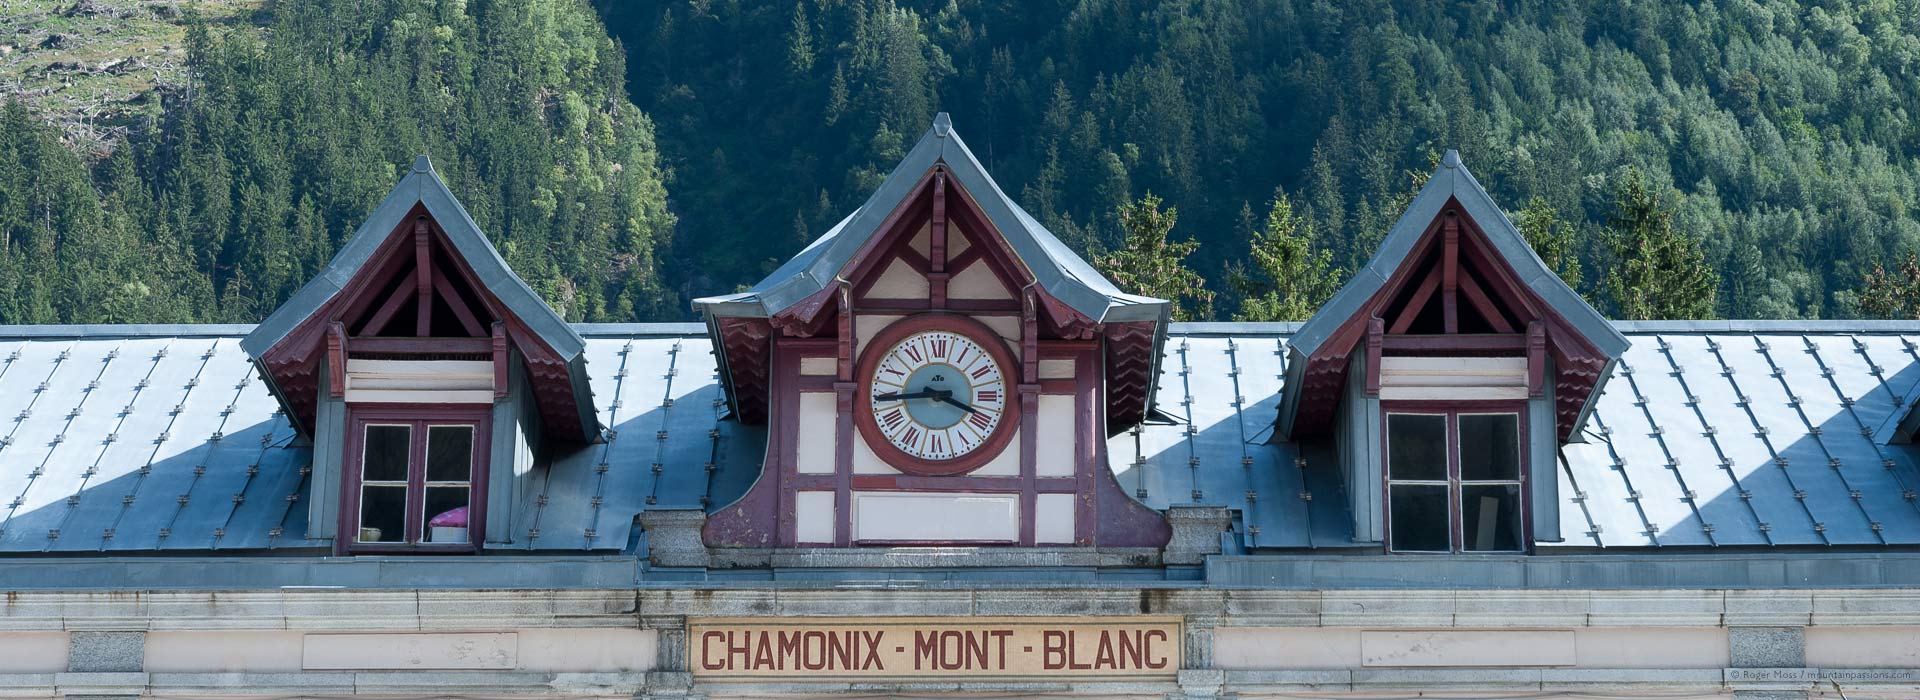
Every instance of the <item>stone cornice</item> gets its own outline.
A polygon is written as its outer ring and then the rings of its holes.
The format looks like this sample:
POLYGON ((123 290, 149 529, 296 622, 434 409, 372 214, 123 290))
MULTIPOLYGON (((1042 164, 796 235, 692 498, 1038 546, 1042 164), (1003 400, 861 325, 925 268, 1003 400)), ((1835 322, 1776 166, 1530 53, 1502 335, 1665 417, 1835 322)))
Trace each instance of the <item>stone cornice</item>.
POLYGON ((370 630, 455 630, 530 627, 679 628, 688 616, 1090 616, 1181 615, 1192 625, 1259 627, 1484 628, 1649 626, 1920 625, 1920 588, 1728 590, 1710 589, 1607 590, 1356 590, 1301 591, 1078 587, 1003 589, 830 587, 818 588, 583 590, 421 590, 289 589, 250 591, 15 591, 0 605, 0 630, 347 629, 370 630))

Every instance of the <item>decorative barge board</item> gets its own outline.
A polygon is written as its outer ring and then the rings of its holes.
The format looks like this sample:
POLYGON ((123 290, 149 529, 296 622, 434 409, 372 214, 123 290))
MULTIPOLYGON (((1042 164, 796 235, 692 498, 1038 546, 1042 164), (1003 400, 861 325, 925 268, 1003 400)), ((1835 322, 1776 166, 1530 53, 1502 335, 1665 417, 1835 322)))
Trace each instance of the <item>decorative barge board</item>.
MULTIPOLYGON (((335 540, 336 552, 368 534, 382 534, 356 551, 433 551, 427 511, 466 498, 459 522, 497 543, 510 540, 509 518, 544 440, 587 444, 601 432, 589 388, 581 336, 514 274, 423 157, 321 272, 240 343, 296 427, 315 444, 308 536, 335 540), (381 476, 365 458, 382 437, 420 441, 411 453, 397 452, 407 473, 381 476), (402 497, 405 516, 396 515, 385 533, 368 525, 362 497, 402 497), (453 472, 429 473, 424 462, 446 463, 450 430, 471 430, 471 438, 458 441, 468 461, 453 472), (392 481, 392 492, 372 488, 384 478, 392 481), (440 458, 429 454, 429 442, 442 450, 440 458), (489 510, 503 515, 490 522, 483 516, 489 510)), ((473 551, 481 542, 476 538, 455 550, 473 551)))
MULTIPOLYGON (((1625 337, 1548 268, 1452 151, 1447 151, 1441 164, 1384 240, 1373 258, 1291 338, 1275 437, 1296 441, 1332 436, 1343 456, 1357 540, 1382 542, 1389 527, 1385 468, 1389 409, 1425 415, 1469 415, 1475 411, 1515 411, 1520 432, 1558 438, 1524 441, 1516 480, 1524 485, 1529 506, 1522 541, 1559 541, 1557 480, 1552 474, 1559 445, 1577 439, 1606 378, 1629 345, 1625 337), (1538 466, 1541 478, 1528 479, 1526 463, 1538 466)), ((1452 518, 1455 542, 1466 527, 1457 512, 1452 518)), ((1457 486, 1461 459, 1456 453, 1451 468, 1457 486)))
POLYGON ((766 458, 760 478, 743 497, 712 512, 703 534, 708 547, 755 550, 905 545, 987 545, 1033 547, 1159 548, 1171 537, 1166 519, 1122 492, 1107 465, 1106 438, 1139 422, 1150 410, 1157 356, 1170 310, 1166 301, 1122 293, 1014 204, 987 175, 942 114, 869 201, 748 292, 695 301, 707 319, 729 404, 739 421, 769 424, 766 458))

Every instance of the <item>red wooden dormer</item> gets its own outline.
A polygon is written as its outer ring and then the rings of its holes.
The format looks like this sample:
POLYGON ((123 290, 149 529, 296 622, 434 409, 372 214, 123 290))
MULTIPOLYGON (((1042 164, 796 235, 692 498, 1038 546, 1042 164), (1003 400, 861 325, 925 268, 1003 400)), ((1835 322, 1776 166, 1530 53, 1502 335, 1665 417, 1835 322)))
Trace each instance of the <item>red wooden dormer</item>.
POLYGON ((868 202, 747 293, 698 300, 720 352, 723 380, 736 418, 770 427, 763 476, 743 498, 712 513, 704 534, 709 546, 724 548, 839 547, 935 544, 1156 548, 1169 538, 1166 520, 1121 492, 1106 465, 1105 440, 1111 431, 1136 424, 1148 410, 1158 343, 1164 336, 1167 302, 1121 293, 1011 202, 971 156, 943 114, 868 202))
POLYGON ((1558 539, 1556 483, 1552 470, 1559 444, 1576 438, 1601 384, 1627 346, 1626 338, 1548 269, 1451 150, 1374 256, 1291 340, 1277 436, 1301 442, 1331 437, 1340 449, 1360 539, 1387 541, 1389 551, 1525 551, 1535 539, 1558 539))
MULTIPOLYGON (((578 334, 511 272, 422 156, 408 175, 320 273, 242 342, 289 416, 314 445, 313 495, 309 504, 310 531, 317 538, 334 537, 337 551, 476 551, 483 541, 490 502, 506 512, 518 483, 510 476, 524 472, 541 440, 589 442, 599 435, 578 334)), ((494 522, 494 539, 505 538, 505 522, 494 522)))

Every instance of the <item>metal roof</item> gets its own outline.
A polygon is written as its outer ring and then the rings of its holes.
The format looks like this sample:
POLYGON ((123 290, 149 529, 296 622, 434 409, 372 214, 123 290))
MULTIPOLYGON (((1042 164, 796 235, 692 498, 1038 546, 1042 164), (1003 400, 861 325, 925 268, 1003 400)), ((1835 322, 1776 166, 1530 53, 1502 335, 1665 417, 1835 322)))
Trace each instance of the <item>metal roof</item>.
MULTIPOLYGON (((1642 322, 1617 324, 1634 341, 1596 404, 1584 444, 1566 445, 1556 466, 1564 542, 1538 544, 1541 551, 1722 547, 1881 547, 1920 544, 1920 447, 1886 441, 1920 393, 1920 322, 1642 322)), ((262 551, 319 546, 305 537, 308 447, 298 439, 239 345, 246 326, 0 326, 0 544, 6 554, 262 551)), ((540 552, 635 551, 633 517, 648 507, 721 507, 757 478, 765 432, 725 419, 710 345, 700 324, 578 324, 607 441, 554 454, 510 513, 514 542, 496 547, 540 552)), ((1155 508, 1194 503, 1229 506, 1237 512, 1240 543, 1247 551, 1378 549, 1354 543, 1336 456, 1323 445, 1268 442, 1294 324, 1173 324, 1162 359, 1159 408, 1176 423, 1145 425, 1109 440, 1109 459, 1123 489, 1155 508)))
POLYGON ((912 192, 922 176, 935 165, 944 163, 957 181, 974 200, 1040 286, 1053 297, 1096 322, 1165 321, 1170 308, 1167 301, 1123 292, 1065 245, 1002 191, 952 128, 951 118, 944 111, 865 203, 748 291, 696 300, 695 306, 706 309, 710 316, 769 317, 829 286, 871 236, 879 235, 883 222, 912 192))

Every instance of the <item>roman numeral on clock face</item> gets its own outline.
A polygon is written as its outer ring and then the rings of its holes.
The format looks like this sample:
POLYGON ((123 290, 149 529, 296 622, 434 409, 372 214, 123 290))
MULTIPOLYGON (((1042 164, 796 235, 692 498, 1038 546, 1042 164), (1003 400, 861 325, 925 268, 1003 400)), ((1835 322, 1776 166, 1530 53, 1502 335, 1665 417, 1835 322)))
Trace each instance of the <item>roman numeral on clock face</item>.
POLYGON ((1001 429, 1007 401, 1005 369, 983 342, 966 333, 932 330, 913 334, 894 343, 880 358, 870 378, 869 410, 882 439, 900 452, 924 460, 940 461, 961 458, 986 444, 1001 429))

